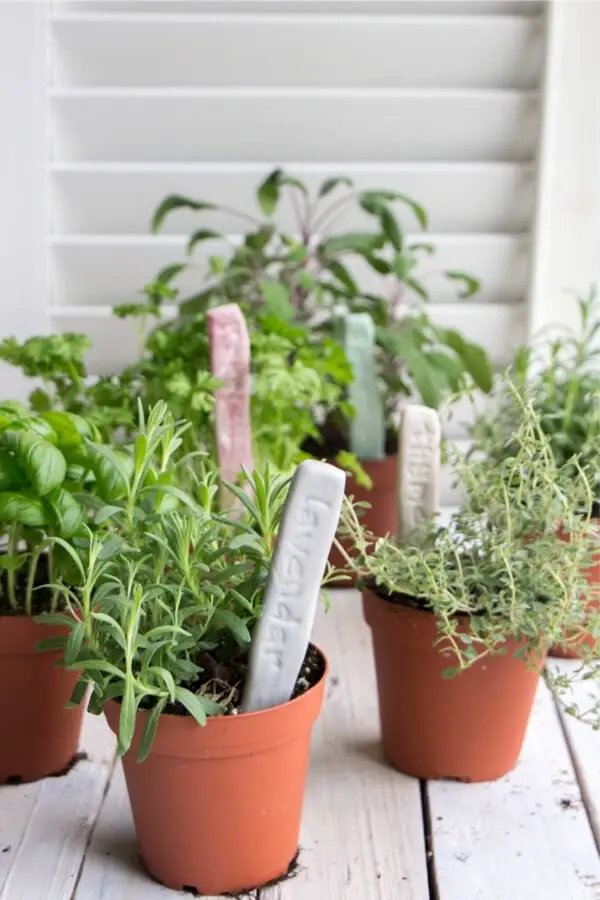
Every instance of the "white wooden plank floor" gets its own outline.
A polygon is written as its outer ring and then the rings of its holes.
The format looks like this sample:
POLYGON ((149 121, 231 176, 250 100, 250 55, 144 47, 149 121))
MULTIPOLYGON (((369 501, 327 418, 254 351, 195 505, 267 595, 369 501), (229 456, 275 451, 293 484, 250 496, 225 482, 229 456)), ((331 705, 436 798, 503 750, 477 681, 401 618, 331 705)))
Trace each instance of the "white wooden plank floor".
MULTIPOLYGON (((297 877, 251 896, 263 900, 600 900, 600 734, 560 716, 548 691, 541 687, 520 763, 508 777, 489 785, 464 785, 445 781, 424 785, 393 770, 383 760, 379 749, 377 710, 369 632, 362 619, 358 595, 353 591, 334 591, 332 611, 320 614, 315 639, 329 655, 330 673, 325 709, 315 731, 310 775, 302 829, 300 867, 297 877)), ((138 862, 130 811, 120 764, 114 765, 114 741, 102 719, 88 717, 82 741, 89 758, 79 763, 68 776, 34 785, 0 788, 0 900, 168 900, 188 896, 161 887, 146 876, 138 862)))

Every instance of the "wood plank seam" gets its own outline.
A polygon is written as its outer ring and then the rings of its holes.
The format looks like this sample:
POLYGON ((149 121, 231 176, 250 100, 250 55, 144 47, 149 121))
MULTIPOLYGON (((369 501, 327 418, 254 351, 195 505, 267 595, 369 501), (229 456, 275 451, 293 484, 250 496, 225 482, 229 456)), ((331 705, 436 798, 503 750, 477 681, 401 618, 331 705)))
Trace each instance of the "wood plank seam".
POLYGON ((116 746, 110 763, 101 801, 98 807, 93 825, 89 830, 84 850, 82 854, 78 871, 71 895, 71 900, 75 900, 87 856, 102 810, 104 806, 109 789, 111 785, 118 759, 116 746))

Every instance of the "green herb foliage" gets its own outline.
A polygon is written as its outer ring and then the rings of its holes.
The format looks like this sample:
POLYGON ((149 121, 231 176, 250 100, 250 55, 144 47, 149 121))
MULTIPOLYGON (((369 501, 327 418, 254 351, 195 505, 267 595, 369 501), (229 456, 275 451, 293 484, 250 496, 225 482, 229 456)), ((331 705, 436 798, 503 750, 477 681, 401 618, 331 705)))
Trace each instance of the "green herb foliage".
MULTIPOLYGON (((596 290, 592 289, 589 294, 579 300, 580 325, 578 334, 564 330, 556 338, 543 334, 529 347, 520 348, 515 356, 512 376, 517 385, 528 393, 558 466, 568 466, 571 460, 584 468, 594 487, 594 501, 600 498, 600 334, 600 315, 596 290)), ((521 410, 512 392, 504 390, 500 387, 499 413, 494 417, 484 416, 476 418, 472 431, 474 453, 484 448, 492 460, 500 459, 506 448, 512 449, 508 437, 517 425, 521 410)))
POLYGON ((33 593, 52 577, 53 565, 60 562, 60 554, 56 558, 47 550, 55 537, 70 539, 83 529, 87 511, 80 501, 81 491, 101 492, 101 445, 93 440, 95 436, 88 424, 80 417, 62 412, 32 414, 16 403, 0 404, 0 536, 5 544, 5 550, 0 556, 0 600, 3 612, 23 612, 31 616, 34 609, 55 608, 56 593, 33 593))
MULTIPOLYGON (((532 665, 538 664, 548 646, 557 643, 575 643, 589 632, 600 638, 600 610, 590 612, 584 569, 590 564, 597 540, 589 518, 575 513, 576 508, 590 508, 591 484, 575 458, 562 466, 556 459, 531 400, 517 388, 508 386, 521 412, 520 423, 505 445, 498 461, 491 462, 487 456, 470 460, 458 453, 452 454, 458 482, 465 499, 447 527, 440 527, 433 519, 424 523, 407 544, 391 539, 374 540, 360 525, 352 508, 344 513, 344 530, 350 533, 360 553, 358 561, 349 564, 362 570, 383 595, 430 612, 436 617, 439 644, 454 650, 454 666, 445 674, 454 675, 491 653, 505 653, 507 637, 523 642, 518 654, 532 665), (556 539, 561 528, 570 535, 569 543, 556 539), (468 616, 468 632, 461 625, 464 616, 468 616)), ((587 715, 594 722, 600 721, 600 707, 587 715)), ((595 670, 591 662, 584 672, 590 678, 595 670)))
MULTIPOLYGON (((33 338, 21 343, 12 338, 0 343, 0 358, 20 367, 25 374, 43 381, 30 395, 30 404, 38 411, 61 409, 80 414, 99 428, 106 440, 130 440, 136 433, 138 403, 147 411, 160 401, 165 401, 176 418, 185 418, 191 425, 183 437, 181 454, 205 450, 215 459, 214 394, 220 383, 210 372, 210 352, 205 315, 200 313, 171 322, 160 323, 148 334, 139 359, 116 375, 90 379, 85 364, 86 340, 79 335, 66 334, 33 338)), ((267 462, 287 473, 304 457, 303 444, 318 435, 318 424, 336 411, 349 418, 353 411, 345 399, 345 391, 353 375, 341 347, 328 337, 314 341, 307 325, 289 322, 265 310, 256 317, 251 334, 251 418, 256 466, 261 469, 267 462)), ((144 317, 159 314, 144 309, 144 317)))
MULTIPOLYGON (((154 308, 159 308, 168 289, 170 300, 177 302, 180 317, 205 312, 209 307, 230 302, 239 303, 250 320, 263 309, 281 318, 309 324, 320 334, 334 335, 337 310, 367 311, 376 324, 383 395, 392 426, 398 395, 417 394, 427 406, 438 407, 443 399, 471 383, 487 392, 492 388, 491 368, 485 352, 455 330, 435 325, 426 308, 428 293, 426 276, 421 276, 422 264, 435 250, 430 244, 408 239, 397 211, 408 209, 418 230, 427 228, 427 212, 410 197, 386 190, 356 191, 349 178, 327 178, 312 197, 303 182, 278 168, 267 176, 256 192, 261 215, 256 217, 227 209, 234 227, 247 229, 241 242, 233 244, 226 235, 205 227, 192 234, 187 247, 190 258, 199 245, 217 240, 226 246, 226 253, 210 256, 204 271, 193 260, 169 267, 157 276, 153 298, 154 308), (370 222, 370 230, 332 234, 336 219, 353 204, 357 204, 370 222), (187 269, 198 273, 199 285, 193 296, 183 297, 172 287, 187 269), (284 196, 295 212, 294 233, 278 228, 275 218, 284 196), (361 268, 374 272, 382 292, 371 293, 362 288, 361 268)), ((210 219, 217 206, 176 194, 166 198, 154 214, 153 231, 160 231, 168 217, 181 210, 192 210, 210 219)), ((458 298, 470 299, 478 290, 478 280, 461 271, 435 272, 456 284, 458 298)), ((149 304, 142 304, 137 312, 145 315, 149 304)))
POLYGON ((233 519, 215 512, 217 480, 211 471, 198 472, 194 497, 177 487, 174 458, 180 450, 188 425, 178 425, 161 402, 139 426, 131 465, 128 469, 110 452, 105 453, 106 473, 118 488, 109 504, 97 504, 94 520, 84 539, 55 542, 71 560, 78 577, 60 588, 71 613, 56 620, 70 625, 70 635, 64 642, 65 663, 82 672, 72 702, 79 703, 89 682, 93 688, 90 709, 98 714, 110 699, 120 702, 119 752, 125 753, 131 744, 138 708, 149 710, 139 753, 142 760, 150 749, 160 714, 165 711, 189 714, 202 726, 208 717, 234 709, 241 688, 235 673, 243 672, 253 630, 260 615, 265 586, 289 480, 266 467, 263 473, 247 474, 247 492, 229 484, 242 509, 233 519))

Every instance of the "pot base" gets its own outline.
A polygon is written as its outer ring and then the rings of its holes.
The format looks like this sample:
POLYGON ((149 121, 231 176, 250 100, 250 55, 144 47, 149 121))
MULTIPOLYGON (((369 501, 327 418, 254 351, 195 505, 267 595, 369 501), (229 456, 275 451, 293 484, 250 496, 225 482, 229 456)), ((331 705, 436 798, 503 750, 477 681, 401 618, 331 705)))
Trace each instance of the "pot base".
MULTIPOLYGON (((295 877, 298 873, 301 848, 299 847, 286 869, 282 874, 273 877, 266 875, 259 883, 233 888, 221 896, 243 896, 252 892, 276 886, 295 877)), ((157 877, 141 856, 141 862, 146 872, 153 881, 175 891, 187 893, 200 897, 213 896, 213 894, 202 893, 200 889, 193 885, 168 883, 157 877)))

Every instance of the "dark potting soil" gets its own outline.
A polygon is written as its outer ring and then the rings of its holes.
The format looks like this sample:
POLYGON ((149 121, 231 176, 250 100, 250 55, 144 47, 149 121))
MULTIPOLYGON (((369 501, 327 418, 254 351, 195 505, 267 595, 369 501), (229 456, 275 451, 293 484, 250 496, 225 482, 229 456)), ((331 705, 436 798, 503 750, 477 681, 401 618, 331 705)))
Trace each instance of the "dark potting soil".
MULTIPOLYGON (((337 422, 327 420, 319 429, 320 433, 318 438, 308 438, 304 443, 302 449, 307 453, 319 459, 334 459, 339 452, 350 451, 348 434, 340 428, 337 422)), ((385 449, 386 455, 391 456, 397 454, 398 434, 391 429, 386 432, 385 449)))
POLYGON ((395 605, 401 605, 426 612, 432 612, 431 605, 427 599, 415 597, 411 595, 398 592, 391 592, 383 585, 377 585, 373 578, 368 578, 361 581, 359 588, 365 587, 379 598, 395 605))
MULTIPOLYGON (((240 651, 236 654, 227 653, 227 659, 220 659, 217 651, 203 651, 195 662, 203 669, 195 681, 185 686, 194 693, 205 693, 223 705, 223 715, 235 715, 239 713, 248 666, 248 653, 240 651)), ((323 656, 313 645, 309 645, 291 699, 295 699, 317 684, 323 676, 325 665, 323 656)), ((182 704, 176 703, 165 706, 165 713, 173 715, 190 715, 182 704)), ((149 708, 147 704, 142 703, 142 708, 149 708)))
MULTIPOLYGON (((50 581, 50 575, 48 569, 47 556, 40 556, 37 566, 32 597, 32 615, 38 615, 51 610, 51 591, 45 587, 50 581)), ((23 602, 25 597, 27 585, 27 569, 25 568, 16 572, 16 595, 20 605, 16 610, 11 607, 8 597, 8 574, 5 569, 0 571, 0 616, 23 615, 23 602)))

